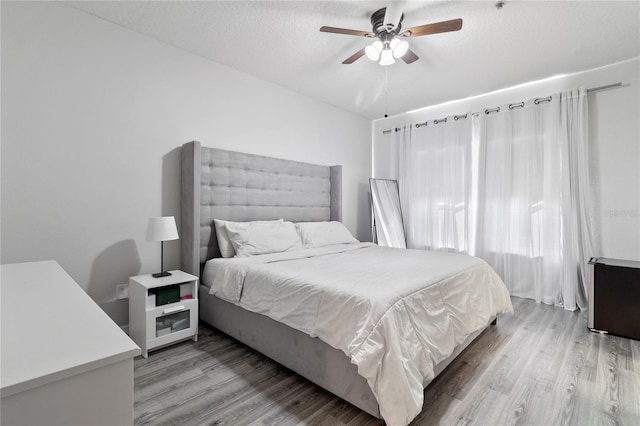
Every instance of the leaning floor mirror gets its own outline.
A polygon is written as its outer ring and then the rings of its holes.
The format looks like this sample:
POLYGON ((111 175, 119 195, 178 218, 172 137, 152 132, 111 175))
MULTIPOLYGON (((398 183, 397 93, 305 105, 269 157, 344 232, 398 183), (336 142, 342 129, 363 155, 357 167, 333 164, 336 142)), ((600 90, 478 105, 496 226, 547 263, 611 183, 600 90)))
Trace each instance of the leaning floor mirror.
POLYGON ((373 238, 378 245, 391 247, 406 248, 406 244, 398 188, 398 182, 395 180, 371 178, 370 183, 373 222, 372 227, 373 238))

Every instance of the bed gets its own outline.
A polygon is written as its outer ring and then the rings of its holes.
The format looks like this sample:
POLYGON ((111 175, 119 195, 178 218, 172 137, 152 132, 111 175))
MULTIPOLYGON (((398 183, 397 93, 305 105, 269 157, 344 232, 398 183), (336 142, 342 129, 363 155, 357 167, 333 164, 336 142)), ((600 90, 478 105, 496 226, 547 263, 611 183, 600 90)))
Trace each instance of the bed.
MULTIPOLYGON (((507 290, 492 270, 481 261, 465 256, 466 267, 453 273, 450 254, 382 248, 369 243, 349 243, 242 258, 222 258, 214 223, 215 219, 234 222, 263 221, 281 221, 312 224, 338 223, 342 220, 341 167, 316 165, 205 147, 198 142, 190 142, 182 146, 181 231, 182 269, 202 278, 199 290, 200 319, 244 343, 372 415, 385 420, 389 424, 408 424, 421 410, 423 388, 436 376, 494 320, 497 313, 512 312, 507 290), (364 294, 368 282, 374 280, 376 265, 386 261, 401 265, 409 257, 415 257, 414 261, 440 265, 428 288, 413 287, 414 282, 401 292, 389 290, 389 286, 380 286, 381 299, 397 300, 375 315, 361 312, 350 326, 345 318, 333 314, 331 321, 316 318, 310 313, 330 310, 332 306, 347 306, 353 295, 337 301, 346 283, 352 283, 364 294), (443 309, 459 302, 474 306, 462 331, 440 336, 447 348, 434 350, 420 333, 407 334, 411 326, 394 324, 409 311, 408 322, 424 314, 422 306, 429 297, 439 298, 446 283, 458 283, 453 295, 437 306, 431 306, 431 313, 446 319, 449 328, 459 326, 456 315, 443 309), (287 308, 276 307, 276 298, 270 298, 269 281, 265 281, 258 272, 269 274, 294 274, 296 280, 287 276, 278 282, 296 283, 298 279, 315 280, 318 274, 324 275, 322 283, 328 287, 319 292, 303 293, 292 314, 287 308), (370 276, 332 265, 333 259, 348 259, 344 264, 357 265, 371 258, 370 276), (344 324, 344 329, 365 327, 366 331, 357 343, 352 337, 335 336, 336 324, 344 324), (428 363, 421 357, 414 362, 405 355, 407 342, 422 354, 428 345, 434 362, 428 363), (492 296, 488 300, 480 289, 484 285, 491 287, 492 296), (239 276, 237 284, 230 278, 239 276)), ((425 327, 438 328, 438 322, 423 321, 425 327)), ((359 302, 351 306, 357 311, 363 303, 359 302)))

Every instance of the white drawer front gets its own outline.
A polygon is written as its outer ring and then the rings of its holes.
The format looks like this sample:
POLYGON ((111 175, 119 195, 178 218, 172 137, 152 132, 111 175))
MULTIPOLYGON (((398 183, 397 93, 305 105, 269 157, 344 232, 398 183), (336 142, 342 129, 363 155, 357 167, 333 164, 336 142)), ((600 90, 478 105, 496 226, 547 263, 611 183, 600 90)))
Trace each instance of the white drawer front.
POLYGON ((147 349, 170 343, 177 340, 193 336, 197 333, 197 325, 198 320, 197 309, 198 303, 197 299, 190 299, 184 301, 161 306, 155 308, 147 311, 147 349))

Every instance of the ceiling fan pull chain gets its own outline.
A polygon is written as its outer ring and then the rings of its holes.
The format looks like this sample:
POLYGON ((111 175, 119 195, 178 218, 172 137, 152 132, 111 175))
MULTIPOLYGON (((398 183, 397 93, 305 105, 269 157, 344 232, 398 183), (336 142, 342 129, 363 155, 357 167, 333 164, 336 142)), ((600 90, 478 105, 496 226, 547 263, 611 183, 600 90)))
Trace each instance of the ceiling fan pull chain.
POLYGON ((385 68, 385 112, 384 117, 387 118, 388 116, 388 68, 385 68))

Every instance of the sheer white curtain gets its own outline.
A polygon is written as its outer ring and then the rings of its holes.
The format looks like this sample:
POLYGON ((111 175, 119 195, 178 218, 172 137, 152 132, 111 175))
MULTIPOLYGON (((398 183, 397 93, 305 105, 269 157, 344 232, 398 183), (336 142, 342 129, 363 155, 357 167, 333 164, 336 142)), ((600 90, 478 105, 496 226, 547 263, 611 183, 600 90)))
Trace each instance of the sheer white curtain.
POLYGON ((466 119, 431 122, 419 128, 406 126, 394 135, 396 139, 400 198, 408 247, 466 252, 486 259, 504 280, 512 295, 533 299, 549 304, 561 305, 570 310, 586 308, 587 263, 595 245, 591 213, 587 145, 587 106, 586 91, 582 89, 553 94, 550 101, 529 101, 522 106, 504 105, 498 112, 482 113, 466 119))
POLYGON ((569 309, 585 309, 588 304, 587 296, 588 274, 588 260, 594 255, 599 244, 599 239, 594 222, 589 166, 588 121, 588 106, 586 89, 581 88, 561 93, 557 96, 560 106, 560 125, 561 129, 563 184, 563 216, 563 260, 564 268, 563 291, 563 305, 569 309))
POLYGON ((474 132, 479 144, 478 216, 475 254, 489 262, 504 281, 511 294, 555 305, 560 297, 558 284, 562 281, 562 250, 561 183, 559 129, 556 123, 559 116, 558 103, 553 101, 537 105, 531 101, 523 107, 511 109, 507 106, 501 107, 499 112, 487 114, 483 113, 474 119, 474 132))
POLYGON ((431 121, 419 128, 405 127, 402 132, 397 133, 399 183, 400 195, 407 244, 408 248, 416 248, 466 252, 469 248, 469 205, 471 197, 471 120, 463 117, 449 117, 445 120, 431 121))
POLYGON ((527 102, 524 107, 514 108, 503 106, 498 113, 482 114, 474 119, 474 135, 479 146, 478 213, 475 253, 489 262, 504 280, 512 295, 528 298, 549 304, 561 305, 570 310, 586 308, 586 267, 588 256, 592 252, 591 231, 585 220, 589 210, 589 178, 586 148, 587 144, 587 119, 586 90, 553 94, 549 102, 527 102))

